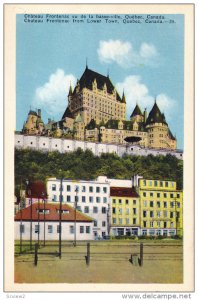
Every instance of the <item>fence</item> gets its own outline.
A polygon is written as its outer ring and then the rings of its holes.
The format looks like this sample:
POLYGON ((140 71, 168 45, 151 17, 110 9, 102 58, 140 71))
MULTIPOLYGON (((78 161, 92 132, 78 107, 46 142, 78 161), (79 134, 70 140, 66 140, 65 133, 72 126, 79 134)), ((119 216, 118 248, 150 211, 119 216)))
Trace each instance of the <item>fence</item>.
MULTIPOLYGON (((183 245, 180 243, 155 243, 135 243, 133 242, 121 243, 89 242, 90 243, 83 242, 79 242, 76 247, 71 243, 62 244, 61 259, 63 261, 68 261, 68 260, 76 262, 80 261, 84 261, 87 266, 95 262, 127 262, 135 266, 143 267, 143 262, 150 260, 156 261, 169 260, 183 260, 183 245)), ((44 247, 37 244, 36 243, 34 251, 25 251, 21 254, 24 262, 24 256, 26 256, 28 261, 30 260, 34 261, 35 267, 40 262, 57 260, 55 259, 60 256, 58 249, 57 244, 48 244, 44 247)))

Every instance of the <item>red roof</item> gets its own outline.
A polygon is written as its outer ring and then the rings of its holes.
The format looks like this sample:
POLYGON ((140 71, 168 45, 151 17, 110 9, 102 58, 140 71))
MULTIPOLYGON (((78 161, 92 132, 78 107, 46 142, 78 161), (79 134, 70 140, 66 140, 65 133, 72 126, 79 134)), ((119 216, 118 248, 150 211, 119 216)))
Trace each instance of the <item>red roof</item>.
POLYGON ((45 182, 41 181, 36 181, 34 182, 30 182, 27 188, 26 193, 26 197, 39 198, 46 198, 47 196, 46 186, 45 182))
POLYGON ((121 197, 134 197, 138 198, 139 196, 135 190, 134 188, 120 187, 110 187, 110 196, 121 197))
MULTIPOLYGON (((46 203, 45 206, 45 220, 48 221, 59 221, 59 214, 60 204, 56 203, 57 204, 50 203, 46 203)), ((62 221, 69 222, 73 222, 75 219, 75 209, 72 207, 66 204, 62 204, 62 212, 61 216, 62 221)), ((44 210, 44 203, 34 203, 32 206, 32 221, 38 221, 38 207, 40 211, 41 210, 44 210)), ((78 211, 76 211, 76 221, 79 222, 92 222, 93 220, 92 218, 78 211)), ((29 206, 22 210, 22 220, 25 221, 29 221, 31 218, 31 206, 29 206)), ((19 211, 15 216, 15 221, 20 221, 21 219, 21 212, 19 211)), ((44 213, 40 212, 39 215, 39 220, 42 221, 44 220, 44 213)))

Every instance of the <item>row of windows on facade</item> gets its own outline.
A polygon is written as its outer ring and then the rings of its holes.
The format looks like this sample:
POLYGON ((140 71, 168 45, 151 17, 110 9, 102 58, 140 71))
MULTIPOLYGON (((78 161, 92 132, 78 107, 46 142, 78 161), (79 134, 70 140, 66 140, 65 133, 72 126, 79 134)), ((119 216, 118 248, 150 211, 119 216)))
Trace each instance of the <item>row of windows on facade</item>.
MULTIPOLYGON (((72 203, 76 201, 79 202, 81 202, 86 203, 88 199, 89 201, 87 202, 91 203, 95 203, 93 202, 100 203, 107 203, 107 197, 93 197, 91 196, 87 198, 86 196, 78 197, 79 196, 75 197, 77 196, 71 197, 73 196, 67 195, 65 198, 62 194, 62 200, 60 201, 65 202, 66 199, 66 202, 72 202, 72 203)), ((52 201, 56 202, 59 201, 61 196, 58 197, 57 195, 52 195, 52 201)))
MULTIPOLYGON (((47 229, 49 234, 52 233, 54 233, 54 226, 56 229, 56 233, 60 233, 60 225, 48 225, 47 229)), ((79 233, 82 234, 87 233, 85 234, 90 234, 91 230, 91 227, 89 226, 80 226, 79 229, 79 233)), ((37 234, 41 233, 40 232, 40 225, 36 224, 34 227, 34 232, 37 234)), ((25 225, 23 224, 21 225, 20 223, 20 229, 19 229, 21 233, 25 233, 25 225)), ((70 234, 74 234, 74 226, 72 225, 70 226, 69 227, 69 232, 70 234)))
MULTIPOLYGON (((74 191, 79 192, 86 192, 86 186, 81 186, 81 189, 80 186, 74 186, 74 191)), ((107 193, 107 187, 100 187, 96 186, 95 191, 97 193, 102 193, 100 192, 107 193)), ((55 191, 59 189, 59 192, 61 189, 60 185, 59 188, 58 188, 56 184, 52 184, 52 188, 51 186, 52 191, 55 191)), ((91 194, 92 193, 94 192, 94 188, 93 186, 89 186, 88 188, 87 186, 87 192, 88 190, 91 194)), ((69 192, 71 191, 71 185, 66 185, 66 191, 69 192)), ((64 191, 64 187, 62 184, 62 191, 64 191)))
POLYGON ((161 236, 168 236, 169 233, 170 236, 174 236, 176 234, 175 230, 142 230, 142 235, 147 236, 147 235, 152 236, 156 236, 154 235, 161 236))
POLYGON ((150 201, 144 200, 143 202, 143 206, 146 207, 155 207, 159 208, 162 207, 166 208, 170 207, 168 208, 173 208, 175 207, 180 208, 181 206, 180 202, 177 201, 175 204, 175 201, 169 201, 171 202, 163 201, 164 202, 160 201, 150 201))
MULTIPOLYGON (((177 194, 171 193, 157 193, 157 198, 160 198, 161 196, 165 198, 169 198, 167 197, 174 198, 180 198, 180 194, 178 192, 177 194)), ((151 196, 149 197, 154 197, 154 193, 152 192, 143 192, 143 197, 147 197, 151 196)))
POLYGON ((158 180, 153 181, 143 180, 143 185, 146 186, 148 182, 149 187, 150 186, 159 187, 174 187, 174 182, 170 182, 166 181, 165 182, 161 181, 156 181, 158 180))
MULTIPOLYGON (((169 224, 169 222, 165 221, 143 221, 143 227, 152 227, 150 228, 156 227, 163 228, 167 228, 169 224)), ((131 222, 129 218, 113 218, 112 220, 112 224, 118 226, 126 224, 127 225, 131 224, 131 222)), ((137 225, 137 219, 135 218, 133 218, 132 223, 132 225, 137 225)), ((170 227, 173 228, 175 227, 175 222, 170 222, 170 227)))
POLYGON ((144 219, 146 217, 150 217, 152 218, 156 216, 157 217, 159 217, 157 218, 164 216, 162 217, 168 218, 166 217, 174 218, 176 214, 177 219, 178 218, 180 217, 180 213, 178 212, 174 212, 170 211, 172 212, 164 211, 155 211, 157 212, 151 211, 143 211, 143 215, 144 219))

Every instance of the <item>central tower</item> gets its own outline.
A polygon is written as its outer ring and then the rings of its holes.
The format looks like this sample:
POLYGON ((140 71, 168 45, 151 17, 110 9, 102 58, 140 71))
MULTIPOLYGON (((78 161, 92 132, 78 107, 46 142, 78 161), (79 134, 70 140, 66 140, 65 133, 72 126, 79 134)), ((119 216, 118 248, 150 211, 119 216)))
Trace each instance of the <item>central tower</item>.
MULTIPOLYGON (((93 119, 95 120, 96 124, 100 124, 102 122, 106 122, 111 119, 125 120, 126 112, 126 103, 124 93, 121 98, 116 89, 110 80, 109 76, 105 76, 91 70, 86 66, 85 70, 81 78, 77 82, 73 92, 70 86, 68 98, 68 108, 72 115, 74 120, 78 114, 80 114, 85 126, 93 119)), ((64 119, 65 112, 63 116, 64 119)))

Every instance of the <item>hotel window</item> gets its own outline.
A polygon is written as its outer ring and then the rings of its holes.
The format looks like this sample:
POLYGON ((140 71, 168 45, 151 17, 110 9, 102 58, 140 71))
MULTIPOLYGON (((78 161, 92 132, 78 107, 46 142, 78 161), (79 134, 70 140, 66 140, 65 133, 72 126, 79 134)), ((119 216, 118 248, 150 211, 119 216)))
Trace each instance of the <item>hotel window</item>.
POLYGON ((146 186, 146 180, 143 180, 143 185, 146 186))
POLYGON ((89 192, 93 192, 93 187, 91 186, 89 186, 89 192))
MULTIPOLYGON (((147 234, 147 230, 143 230, 142 233, 143 236, 146 236, 147 234)), ((146 227, 146 226, 145 225, 145 227, 146 227)))
POLYGON ((115 214, 116 212, 116 208, 114 206, 112 209, 112 213, 115 214))
POLYGON ((159 221, 157 221, 157 227, 161 227, 161 222, 159 221))
POLYGON ((91 195, 89 198, 89 202, 92 203, 93 203, 93 197, 91 195))
POLYGON ((84 196, 82 196, 82 202, 86 202, 86 197, 84 196))
POLYGON ((107 193, 107 187, 103 187, 103 192, 106 193, 107 193))
POLYGON ((48 233, 53 233, 53 226, 52 225, 48 225, 48 233))
POLYGON ((150 211, 150 217, 154 217, 154 211, 150 211))
POLYGON ((168 216, 168 212, 166 211, 164 211, 164 217, 167 218, 168 216))
POLYGON ((60 225, 57 225, 57 233, 60 233, 60 229, 61 229, 60 225))
POLYGON ((120 200, 119 198, 119 204, 123 203, 122 202, 121 198, 120 200))
POLYGON ((159 185, 158 184, 157 181, 154 181, 154 185, 155 187, 159 185))
POLYGON ((180 204, 181 203, 177 202, 177 208, 180 208, 180 204))
POLYGON ((164 202, 164 208, 167 208, 167 202, 164 202))
POLYGON ((35 233, 37 233, 37 235, 40 231, 40 225, 35 225, 35 233))
POLYGON ((157 201, 157 207, 160 208, 160 201, 157 201))
POLYGON ((100 197, 96 197, 96 202, 99 203, 100 203, 100 197))
POLYGON ((174 226, 174 222, 171 222, 171 228, 175 227, 174 226))
POLYGON ((143 211, 143 217, 146 217, 147 215, 147 211, 143 211))
POLYGON ((146 197, 146 192, 143 192, 143 197, 146 197))
POLYGON ((150 207, 154 207, 154 202, 152 201, 150 201, 150 207))
POLYGON ((74 234, 74 226, 72 224, 70 227, 70 234, 74 234))
POLYGON ((136 200, 133 200, 133 205, 136 205, 136 200))
POLYGON ((82 192, 86 192, 86 187, 84 186, 82 186, 82 192))
POLYGON ((122 218, 119 218, 119 224, 122 224, 122 218))
POLYGON ((84 209, 84 213, 89 213, 89 206, 85 206, 84 209))
POLYGON ((90 226, 86 226, 86 234, 90 234, 90 226))
POLYGON ((164 198, 167 198, 167 193, 164 193, 164 198))
POLYGON ((147 221, 143 221, 143 227, 147 227, 147 221))
POLYGON ((103 203, 107 203, 107 197, 103 197, 103 203))
POLYGON ((126 218, 126 224, 129 224, 130 222, 129 218, 126 218))
POLYGON ((171 182, 171 187, 174 187, 174 182, 171 182))
POLYGON ((153 193, 150 193, 150 197, 153 197, 153 193))
POLYGON ((154 222, 152 220, 150 223, 150 227, 153 228, 154 226, 154 222))
POLYGON ((100 193, 100 187, 96 187, 96 193, 100 193))
POLYGON ((161 216, 161 212, 159 211, 157 211, 157 217, 159 218, 161 216))
POLYGON ((160 236, 161 234, 161 230, 157 230, 156 233, 157 236, 160 236))
POLYGON ((167 222, 164 222, 164 228, 167 228, 167 222))
POLYGON ((116 218, 113 218, 113 224, 116 224, 116 218))
POLYGON ((105 214, 106 212, 106 207, 102 207, 102 213, 105 214))
POLYGON ((71 191, 71 186, 69 185, 67 185, 67 191, 71 191))
POLYGON ((129 200, 127 198, 125 201, 126 204, 129 204, 129 200))
POLYGON ((165 182, 165 187, 168 187, 168 182, 165 182))
POLYGON ((20 227, 19 231, 20 229, 20 233, 24 233, 25 231, 25 226, 22 224, 21 223, 19 229, 20 227))
POLYGON ((174 208, 174 202, 170 202, 170 207, 173 208, 174 208))
POLYGON ((149 186, 152 186, 152 181, 149 181, 149 186))
POLYGON ((157 193, 157 198, 160 198, 160 193, 157 193))
POLYGON ((177 198, 180 198, 180 194, 177 194, 177 198))
POLYGON ((160 181, 160 187, 163 187, 163 183, 164 182, 160 181))
POLYGON ((102 227, 105 227, 106 226, 106 222, 104 221, 102 221, 102 227))
POLYGON ((172 192, 170 195, 170 198, 173 198, 174 196, 174 194, 172 192))
POLYGON ((56 184, 52 184, 52 191, 56 191, 56 184))
POLYGON ((94 205, 93 209, 93 213, 98 213, 98 207, 95 207, 94 205))
POLYGON ((67 202, 71 202, 71 196, 69 195, 67 195, 67 202))
POLYGON ((130 211, 130 209, 128 208, 126 208, 126 214, 129 215, 130 211))
POLYGON ((119 214, 122 214, 122 208, 119 208, 119 214))
POLYGON ((147 201, 144 201, 144 207, 147 207, 147 201))
POLYGON ((77 206, 76 209, 81 212, 82 210, 81 211, 81 206, 77 206))
POLYGON ((170 218, 174 218, 174 212, 170 212, 170 218))
POLYGON ((80 234, 83 234, 84 232, 84 226, 80 226, 80 234))
POLYGON ((133 208, 133 214, 136 215, 137 211, 137 209, 135 208, 133 208))
POLYGON ((94 220, 94 227, 97 227, 97 222, 98 221, 94 220))
POLYGON ((136 220, 138 219, 134 218, 133 219, 133 225, 137 224, 136 223, 136 220))

